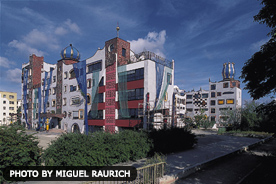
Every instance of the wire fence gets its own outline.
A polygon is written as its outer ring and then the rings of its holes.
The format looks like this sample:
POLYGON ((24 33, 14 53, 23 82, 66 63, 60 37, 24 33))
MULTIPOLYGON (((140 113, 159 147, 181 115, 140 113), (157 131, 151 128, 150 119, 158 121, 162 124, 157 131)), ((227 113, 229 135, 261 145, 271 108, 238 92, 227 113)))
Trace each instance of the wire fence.
POLYGON ((157 184, 159 183, 159 179, 163 177, 165 173, 165 162, 161 162, 157 163, 141 167, 137 168, 137 176, 135 180, 131 181, 93 181, 85 182, 82 184, 157 184))

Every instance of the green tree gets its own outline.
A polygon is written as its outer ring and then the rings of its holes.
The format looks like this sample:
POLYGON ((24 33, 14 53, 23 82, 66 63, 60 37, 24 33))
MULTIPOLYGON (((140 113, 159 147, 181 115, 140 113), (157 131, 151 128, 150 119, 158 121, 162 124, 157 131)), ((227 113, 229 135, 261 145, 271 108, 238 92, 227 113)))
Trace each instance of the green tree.
MULTIPOLYGON (((38 147, 38 143, 37 138, 32 135, 27 135, 23 128, 20 126, 15 125, 12 125, 8 126, 0 126, 0 170, 8 166, 39 166, 41 163, 41 153, 42 149, 38 147)), ((1 184, 4 180, 0 173, 0 182, 1 184)))
POLYGON ((240 78, 244 79, 244 84, 246 82, 245 89, 249 90, 250 95, 254 99, 258 99, 272 93, 276 94, 276 41, 276 1, 270 0, 263 0, 261 4, 265 5, 254 18, 254 20, 262 24, 265 24, 272 29, 269 34, 271 37, 269 41, 261 47, 260 51, 257 52, 247 61, 242 69, 242 74, 240 78))
POLYGON ((276 122, 275 124, 276 116, 276 100, 274 100, 271 102, 266 104, 262 104, 257 107, 256 110, 257 113, 259 117, 262 117, 262 121, 260 123, 260 129, 261 131, 272 132, 276 133, 276 122))
POLYGON ((214 125, 214 122, 210 122, 208 117, 205 113, 205 110, 201 109, 200 108, 200 113, 194 116, 194 120, 196 123, 196 125, 205 129, 210 128, 214 125))
POLYGON ((225 110, 221 110, 220 113, 221 117, 220 119, 220 123, 224 125, 225 126, 230 127, 232 129, 239 129, 241 123, 242 109, 240 108, 238 108, 230 110, 230 108, 229 108, 225 110))
POLYGON ((241 130, 258 130, 260 125, 260 123, 262 120, 262 116, 259 115, 256 110, 259 105, 256 101, 252 100, 254 101, 246 101, 244 106, 242 110, 241 125, 241 127, 240 125, 241 130))

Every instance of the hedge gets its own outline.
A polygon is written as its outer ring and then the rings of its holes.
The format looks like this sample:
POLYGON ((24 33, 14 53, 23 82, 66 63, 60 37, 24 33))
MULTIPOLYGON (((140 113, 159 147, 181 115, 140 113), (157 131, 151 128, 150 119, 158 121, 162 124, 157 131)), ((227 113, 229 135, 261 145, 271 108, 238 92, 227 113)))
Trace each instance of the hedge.
POLYGON ((43 158, 46 166, 101 166, 112 165, 116 163, 125 162, 131 160, 135 160, 146 157, 151 147, 151 142, 147 136, 144 132, 138 132, 126 130, 116 134, 112 134, 105 132, 97 132, 87 135, 76 133, 63 134, 56 140, 52 141, 48 148, 44 151, 43 158))

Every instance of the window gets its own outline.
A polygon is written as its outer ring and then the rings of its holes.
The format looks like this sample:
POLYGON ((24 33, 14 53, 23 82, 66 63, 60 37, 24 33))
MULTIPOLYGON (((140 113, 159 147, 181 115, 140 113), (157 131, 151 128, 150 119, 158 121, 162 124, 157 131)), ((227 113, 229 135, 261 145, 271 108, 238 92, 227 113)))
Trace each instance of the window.
POLYGON ((202 98, 208 98, 208 93, 204 93, 203 95, 202 93, 202 98))
POLYGON ((52 107, 55 107, 56 103, 55 99, 53 99, 52 102, 52 107))
POLYGON ((211 108, 211 113, 215 113, 215 108, 211 108))
POLYGON ((6 107, 3 107, 3 110, 6 110, 6 107))
POLYGON ((56 93, 56 87, 54 87, 52 93, 53 91, 53 95, 57 94, 56 93))
POLYGON ((144 88, 139 88, 135 89, 132 89, 127 91, 128 93, 128 100, 139 100, 144 98, 144 88))
POLYGON ((87 94, 87 104, 90 105, 91 103, 91 98, 90 94, 87 94))
POLYGON ((99 86, 104 86, 104 77, 102 77, 100 81, 99 86))
POLYGON ((63 106, 66 106, 66 98, 63 98, 63 106))
POLYGON ((3 104, 6 104, 6 101, 3 101, 3 104))
POLYGON ((65 85, 64 87, 64 91, 66 94, 67 90, 67 85, 65 85))
POLYGON ((3 116, 6 116, 6 113, 3 113, 3 116))
POLYGON ((87 73, 91 73, 95 71, 101 71, 102 69, 102 61, 101 60, 99 61, 94 63, 87 66, 87 73))
MULTIPOLYGON (((51 93, 51 89, 49 89, 48 93, 48 97, 51 93)), ((47 92, 47 91, 46 90, 46 92, 47 92)))
POLYGON ((234 104, 234 99, 227 99, 226 102, 226 104, 234 104))
POLYGON ((68 75, 68 72, 64 72, 64 79, 67 79, 68 75))
POLYGON ((187 99, 192 99, 192 95, 187 95, 187 99))
POLYGON ((70 105, 79 105, 81 102, 79 97, 73 97, 72 99, 71 97, 71 101, 70 105))
MULTIPOLYGON (((139 68, 139 69, 127 71, 127 80, 128 82, 131 81, 137 80, 144 79, 144 68, 139 68)), ((124 75, 123 75, 119 75, 117 76, 124 77, 124 75)), ((119 81, 124 81, 123 79, 119 79, 119 81)))
POLYGON ((201 94, 198 93, 194 95, 195 100, 196 99, 200 99, 201 98, 201 94))
POLYGON ((212 98, 216 97, 216 93, 215 92, 211 92, 211 96, 212 98))
POLYGON ((193 112, 193 110, 194 109, 190 108, 185 109, 188 111, 186 112, 193 112))
POLYGON ((223 92, 223 94, 234 94, 234 92, 223 92))
POLYGON ((215 100, 211 100, 210 103, 211 106, 214 106, 215 104, 215 100))
POLYGON ((70 85, 70 92, 76 91, 77 89, 77 87, 72 85, 70 85))
POLYGON ((84 111, 85 110, 81 109, 79 111, 79 119, 84 119, 84 111))
POLYGON ((46 105, 47 105, 48 108, 50 106, 48 101, 46 105))
POLYGON ((67 112, 65 111, 63 113, 65 119, 67 116, 67 112))
POLYGON ((215 121, 215 116, 211 116, 211 121, 215 121))
POLYGON ((186 104, 192 104, 192 101, 187 101, 186 104))
POLYGON ((129 109, 129 112, 130 118, 135 118, 133 119, 138 118, 138 109, 137 108, 135 109, 129 109))
POLYGON ((14 99, 14 96, 13 95, 9 95, 10 100, 11 99, 14 99))
POLYGON ((99 93, 97 94, 98 98, 98 103, 103 103, 104 102, 103 97, 104 96, 103 93, 99 93))
POLYGON ((14 110, 14 107, 9 107, 9 110, 14 110))
POLYGON ((9 104, 14 104, 14 101, 9 101, 9 104))
POLYGON ((214 85, 211 85, 210 89, 211 87, 211 90, 215 90, 216 88, 216 84, 212 84, 214 85))
POLYGON ((229 87, 229 83, 227 82, 225 83, 223 83, 223 88, 228 88, 229 87))
POLYGON ((168 93, 166 92, 164 99, 165 103, 168 99, 168 93))
POLYGON ((221 92, 217 92, 217 96, 221 96, 221 92))
POLYGON ((170 86, 172 83, 172 74, 171 73, 167 73, 167 82, 170 86))
POLYGON ((56 82, 56 76, 53 76, 53 83, 56 82))
POLYGON ((224 103, 224 99, 220 99, 219 101, 218 99, 218 105, 223 105, 224 103))
POLYGON ((89 119, 103 119, 103 110, 98 110, 96 114, 95 112, 96 116, 95 114, 96 117, 93 118, 92 115, 92 113, 93 112, 89 111, 88 116, 89 119))
POLYGON ((87 79, 87 88, 91 88, 91 79, 87 79))
POLYGON ((126 49, 124 48, 122 48, 122 56, 126 57, 126 49))
POLYGON ((3 95, 3 98, 6 98, 6 95, 3 95))
POLYGON ((78 119, 79 117, 79 111, 73 111, 73 119, 78 119))
POLYGON ((73 68, 69 73, 69 78, 72 79, 76 77, 74 70, 73 68))
POLYGON ((232 108, 219 108, 220 111, 232 110, 232 108))

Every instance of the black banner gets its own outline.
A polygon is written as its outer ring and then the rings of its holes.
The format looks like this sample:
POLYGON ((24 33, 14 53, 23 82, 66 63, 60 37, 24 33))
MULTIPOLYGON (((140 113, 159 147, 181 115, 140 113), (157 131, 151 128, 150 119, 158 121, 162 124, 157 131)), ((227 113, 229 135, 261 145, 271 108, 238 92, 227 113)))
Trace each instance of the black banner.
POLYGON ((16 166, 12 167, 7 167, 3 169, 3 176, 6 180, 11 181, 132 181, 136 179, 137 175, 137 171, 135 167, 127 166, 110 166, 98 167, 92 166, 94 167, 79 166, 75 167, 63 166, 65 167, 57 166, 30 166, 26 167, 20 166, 16 166))

